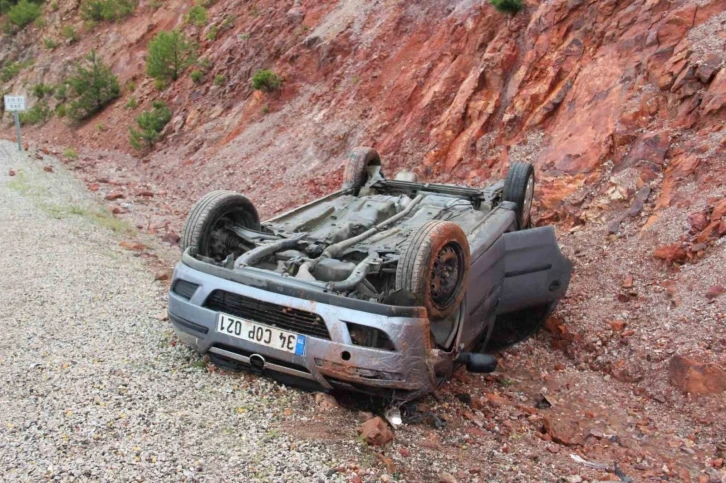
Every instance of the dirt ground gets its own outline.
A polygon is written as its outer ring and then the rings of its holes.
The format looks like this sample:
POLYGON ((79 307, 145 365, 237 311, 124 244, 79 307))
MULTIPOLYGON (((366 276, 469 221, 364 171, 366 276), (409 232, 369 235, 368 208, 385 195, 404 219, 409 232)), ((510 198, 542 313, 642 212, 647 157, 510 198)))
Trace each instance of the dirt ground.
MULTIPOLYGON (((329 408, 310 395, 299 394, 304 403, 285 410, 286 417, 272 423, 273 429, 292 438, 335 447, 339 464, 328 472, 347 481, 556 481, 629 481, 720 481, 726 474, 720 454, 723 450, 725 405, 722 395, 686 395, 668 382, 668 363, 679 352, 694 358, 704 351, 723 357, 724 304, 705 297, 706 288, 723 277, 724 244, 717 244, 695 264, 664 270, 652 257, 633 267, 633 251, 643 250, 632 226, 625 224, 622 237, 607 237, 602 226, 566 230, 560 227, 559 236, 564 252, 576 265, 570 291, 546 327, 533 338, 499 355, 500 367, 494 375, 471 375, 461 371, 437 392, 408 408, 415 421, 396 429, 394 442, 383 448, 368 447, 357 438, 357 426, 370 416, 367 399, 342 398, 343 407, 329 408), (693 340, 688 315, 699 314, 697 323, 708 328, 709 337, 693 340), (674 279, 682 289, 669 295, 662 283, 674 279), (710 273, 709 277, 696 277, 694 270, 710 273)), ((118 206, 126 208, 117 217, 167 248, 162 253, 143 246, 140 253, 149 271, 164 279, 179 256, 167 226, 157 230, 149 221, 154 213, 168 209, 165 195, 157 193, 107 201, 108 194, 121 187, 128 192, 128 173, 112 171, 113 154, 108 156, 102 168, 111 176, 100 186, 89 182, 90 194, 111 211, 118 206)), ((89 155, 82 153, 78 160, 65 160, 61 167, 88 181, 101 177, 88 166, 89 155)), ((51 157, 30 147, 37 168, 51 157)), ((184 221, 181 210, 170 226, 177 227, 184 221)), ((219 377, 220 371, 209 364, 210 377, 219 377)), ((221 377, 237 378, 241 376, 222 373, 221 377)))

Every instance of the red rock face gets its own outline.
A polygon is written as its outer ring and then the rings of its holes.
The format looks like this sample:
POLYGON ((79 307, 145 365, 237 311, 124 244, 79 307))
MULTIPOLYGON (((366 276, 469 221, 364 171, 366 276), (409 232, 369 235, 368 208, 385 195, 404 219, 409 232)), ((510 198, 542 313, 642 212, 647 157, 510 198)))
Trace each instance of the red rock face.
MULTIPOLYGON (((405 167, 430 180, 476 183, 502 175, 511 161, 530 160, 538 167, 542 205, 550 215, 562 209, 564 199, 583 185, 594 185, 606 174, 605 163, 611 161, 616 172, 633 168, 644 182, 663 181, 657 204, 662 209, 687 199, 680 188, 691 180, 701 183, 724 175, 723 150, 712 149, 724 137, 721 123, 726 96, 726 75, 721 67, 726 57, 721 25, 725 0, 699 2, 647 0, 625 3, 608 0, 587 3, 562 0, 534 3, 515 16, 503 15, 486 2, 468 2, 453 9, 435 1, 351 7, 352 2, 305 1, 291 11, 288 5, 270 0, 257 1, 254 15, 241 3, 224 0, 209 11, 214 22, 234 14, 234 27, 220 34, 214 43, 187 26, 188 34, 199 37, 202 56, 211 61, 210 78, 223 73, 228 80, 224 88, 184 78, 159 94, 145 78, 143 56, 148 38, 158 30, 171 28, 183 21, 177 8, 163 8, 149 13, 149 23, 130 21, 107 27, 106 45, 85 38, 71 48, 70 59, 95 46, 123 81, 135 78, 142 110, 156 97, 166 98, 175 114, 165 133, 167 141, 149 159, 143 171, 185 207, 209 190, 223 186, 245 191, 266 215, 338 188, 345 153, 356 145, 373 145, 382 153, 391 173, 405 167), (272 68, 286 79, 280 93, 253 92, 248 79, 260 67, 272 68)), ((137 113, 124 108, 124 99, 75 132, 76 143, 94 148, 129 150, 127 131, 137 113), (107 125, 102 135, 94 126, 107 125)), ((43 51, 27 74, 49 65, 48 83, 60 79, 60 65, 43 51)), ((44 127, 44 138, 66 139, 67 127, 57 119, 44 127)), ((570 218, 561 211, 555 219, 570 218)))

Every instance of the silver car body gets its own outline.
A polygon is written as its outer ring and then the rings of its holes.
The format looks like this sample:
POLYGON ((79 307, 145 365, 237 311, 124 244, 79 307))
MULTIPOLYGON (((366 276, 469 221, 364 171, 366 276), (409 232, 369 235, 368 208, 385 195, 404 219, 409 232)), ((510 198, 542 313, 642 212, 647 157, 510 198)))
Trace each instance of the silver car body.
MULTIPOLYGON (((329 285, 299 279, 252 266, 213 263, 186 251, 174 272, 168 307, 169 317, 179 338, 202 353, 209 353, 213 359, 233 362, 280 379, 324 390, 353 390, 406 400, 434 390, 456 368, 459 353, 484 348, 495 324, 509 314, 521 313, 531 308, 543 308, 539 316, 547 315, 566 292, 571 272, 571 264, 560 252, 552 226, 518 230, 514 204, 501 200, 502 183, 478 191, 477 199, 472 202, 471 189, 448 186, 408 183, 424 195, 423 201, 402 220, 390 228, 397 231, 393 240, 380 237, 366 242, 365 250, 376 248, 383 250, 405 238, 410 226, 443 215, 458 223, 467 234, 471 255, 467 295, 458 313, 453 340, 445 347, 435 344, 425 309, 346 297, 329 290, 329 285), (291 353, 232 337, 217 330, 218 315, 231 311, 237 316, 270 326, 305 334, 308 342, 302 354, 291 353), (355 325, 379 329, 391 342, 386 348, 366 346, 354 342, 350 330, 355 325)), ((341 190, 264 223, 272 231, 290 236, 304 227, 313 227, 306 232, 313 233, 336 220, 348 219, 342 214, 357 205, 356 224, 370 218, 374 224, 400 210, 391 207, 397 197, 362 193, 356 196, 349 190, 341 190)), ((339 230, 350 230, 350 225, 338 225, 339 230)), ((394 182, 400 189, 407 183, 394 182)), ((349 235, 337 234, 338 240, 349 235)))

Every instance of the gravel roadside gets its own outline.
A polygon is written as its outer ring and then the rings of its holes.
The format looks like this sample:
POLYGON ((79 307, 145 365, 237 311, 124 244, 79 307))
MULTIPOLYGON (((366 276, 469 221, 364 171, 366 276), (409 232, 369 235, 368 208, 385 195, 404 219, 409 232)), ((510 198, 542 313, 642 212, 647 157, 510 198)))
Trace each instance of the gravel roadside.
POLYGON ((320 443, 296 439, 275 428, 293 423, 288 416, 298 406, 309 403, 310 396, 257 377, 223 375, 207 372, 198 356, 180 344, 175 346, 170 325, 158 317, 165 309, 165 291, 136 255, 118 246, 129 228, 101 210, 78 181, 53 160, 54 173, 43 169, 50 161, 38 161, 14 150, 14 144, 0 140, 0 364, 0 473, 2 481, 194 481, 336 481, 326 476, 339 462, 335 455, 356 442, 320 443))

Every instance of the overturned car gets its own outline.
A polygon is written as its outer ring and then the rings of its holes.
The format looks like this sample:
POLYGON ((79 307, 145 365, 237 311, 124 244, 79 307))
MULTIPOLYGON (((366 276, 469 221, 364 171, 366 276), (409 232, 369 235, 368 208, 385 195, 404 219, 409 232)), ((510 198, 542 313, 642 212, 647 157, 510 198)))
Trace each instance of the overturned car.
POLYGON ((251 201, 231 191, 213 191, 194 204, 186 220, 182 240, 183 257, 174 272, 169 299, 169 316, 179 338, 219 364, 254 370, 285 381, 325 390, 342 389, 407 400, 434 390, 460 365, 465 364, 470 371, 489 372, 496 368, 496 359, 483 353, 495 325, 537 327, 566 292, 572 266, 559 250, 552 227, 531 228, 530 210, 534 193, 535 172, 529 163, 513 163, 505 180, 480 188, 418 182, 414 173, 402 172, 393 179, 385 178, 379 155, 371 148, 356 148, 349 157, 340 190, 262 223, 251 201))

